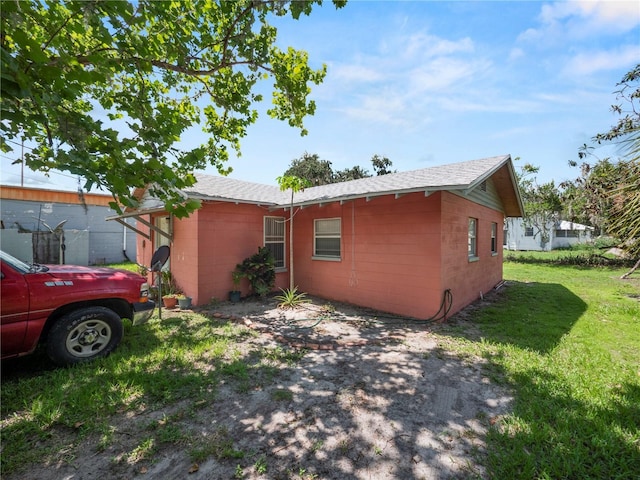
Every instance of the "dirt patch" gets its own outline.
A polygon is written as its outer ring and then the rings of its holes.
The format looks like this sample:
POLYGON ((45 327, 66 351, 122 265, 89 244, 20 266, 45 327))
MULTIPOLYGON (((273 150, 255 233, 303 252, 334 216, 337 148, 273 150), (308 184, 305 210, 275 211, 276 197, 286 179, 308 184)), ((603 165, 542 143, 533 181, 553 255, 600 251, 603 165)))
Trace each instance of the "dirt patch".
MULTIPOLYGON (((362 479, 438 479, 486 477, 480 461, 484 453, 486 430, 510 408, 511 396, 505 388, 490 382, 483 359, 460 355, 449 349, 447 339, 437 334, 439 326, 412 322, 346 305, 330 304, 315 298, 312 303, 296 310, 279 310, 273 301, 250 300, 200 310, 211 317, 241 322, 260 333, 246 342, 303 350, 307 352, 289 366, 278 369, 274 379, 262 388, 242 392, 231 383, 217 387, 209 404, 193 406, 188 401, 160 410, 151 409, 113 419, 113 439, 105 450, 97 448, 100 438, 89 438, 58 465, 39 465, 24 475, 6 476, 10 479, 75 480, 99 478, 122 479, 362 479), (171 421, 201 440, 202 447, 210 449, 202 462, 194 462, 186 449, 157 447, 152 459, 136 458, 133 451, 144 442, 142 436, 150 423, 171 421)), ((448 322, 460 329, 474 329, 463 312, 448 322)))

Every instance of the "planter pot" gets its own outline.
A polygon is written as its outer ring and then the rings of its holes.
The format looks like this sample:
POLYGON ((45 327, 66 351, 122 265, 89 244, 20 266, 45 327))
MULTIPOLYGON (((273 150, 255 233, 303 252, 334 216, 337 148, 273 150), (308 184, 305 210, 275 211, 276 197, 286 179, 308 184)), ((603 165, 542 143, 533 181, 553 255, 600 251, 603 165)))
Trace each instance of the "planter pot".
POLYGON ((186 297, 184 298, 178 298, 178 304, 180 309, 187 309, 191 308, 192 297, 186 297))
POLYGON ((178 299, 174 297, 163 297, 162 299, 164 307, 168 309, 171 309, 176 307, 178 299))
POLYGON ((232 303, 236 303, 240 301, 241 297, 241 292, 239 291, 230 291, 229 294, 229 299, 232 303))

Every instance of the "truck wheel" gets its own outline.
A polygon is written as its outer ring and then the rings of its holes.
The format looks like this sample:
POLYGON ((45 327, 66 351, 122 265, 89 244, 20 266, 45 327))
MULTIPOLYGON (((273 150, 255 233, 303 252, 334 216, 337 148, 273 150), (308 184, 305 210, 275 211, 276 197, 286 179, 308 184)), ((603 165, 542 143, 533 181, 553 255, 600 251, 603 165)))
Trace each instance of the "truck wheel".
POLYGON ((112 310, 105 307, 96 306, 78 309, 61 317, 52 327, 47 338, 47 353, 53 362, 60 365, 68 365, 87 361, 106 356, 114 350, 121 341, 123 334, 123 326, 120 317, 112 310))

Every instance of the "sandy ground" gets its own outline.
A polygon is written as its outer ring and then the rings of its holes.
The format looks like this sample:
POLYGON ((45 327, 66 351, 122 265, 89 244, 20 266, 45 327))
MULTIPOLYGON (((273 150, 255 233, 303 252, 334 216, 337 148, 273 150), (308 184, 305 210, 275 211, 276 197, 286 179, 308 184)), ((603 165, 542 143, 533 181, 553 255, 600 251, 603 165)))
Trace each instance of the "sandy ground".
MULTIPOLYGON (((159 449, 150 461, 124 461, 141 441, 150 422, 163 420, 186 406, 176 404, 165 410, 148 411, 114 420, 115 439, 105 451, 96 448, 99 438, 90 438, 59 465, 40 465, 24 475, 2 477, 8 480, 23 479, 59 480, 114 479, 399 479, 487 478, 478 460, 485 454, 484 437, 489 426, 510 409, 511 393, 490 381, 483 359, 455 354, 438 325, 412 324, 347 305, 329 304, 316 298, 313 303, 295 311, 278 309, 273 301, 246 300, 238 304, 225 304, 203 311, 210 316, 242 322, 261 333, 246 341, 308 349, 303 358, 280 370, 273 382, 262 389, 240 392, 230 384, 220 386, 210 404, 197 406, 196 415, 180 417, 181 426, 215 444, 231 443, 234 450, 246 453, 241 459, 213 455, 199 465, 190 460, 187 448, 159 449)), ((463 311, 447 323, 466 330, 475 328, 463 311)))

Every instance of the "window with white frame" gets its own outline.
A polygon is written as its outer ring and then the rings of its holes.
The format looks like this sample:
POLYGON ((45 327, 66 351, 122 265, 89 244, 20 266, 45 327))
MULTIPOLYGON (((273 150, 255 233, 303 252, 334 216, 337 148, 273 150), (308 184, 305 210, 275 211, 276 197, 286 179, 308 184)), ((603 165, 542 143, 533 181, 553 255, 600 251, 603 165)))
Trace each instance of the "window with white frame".
POLYGON ((491 226, 491 252, 492 254, 496 254, 498 252, 497 247, 497 223, 492 223, 491 226))
POLYGON ((285 268, 285 221, 284 217, 264 217, 264 246, 270 250, 275 261, 274 266, 276 269, 281 268, 285 268))
POLYGON ((525 227, 525 237, 530 237, 534 236, 534 231, 533 227, 525 227))
POLYGON ((320 219, 314 220, 314 257, 333 259, 341 259, 341 221, 339 217, 333 219, 320 219))
POLYGON ((473 218, 469 218, 468 227, 468 254, 469 258, 477 256, 477 219, 473 218))

